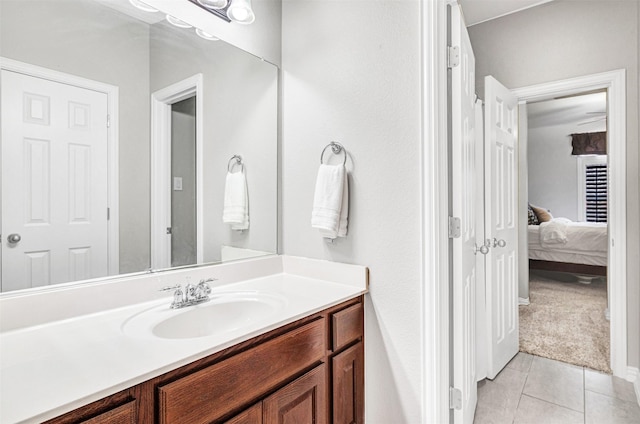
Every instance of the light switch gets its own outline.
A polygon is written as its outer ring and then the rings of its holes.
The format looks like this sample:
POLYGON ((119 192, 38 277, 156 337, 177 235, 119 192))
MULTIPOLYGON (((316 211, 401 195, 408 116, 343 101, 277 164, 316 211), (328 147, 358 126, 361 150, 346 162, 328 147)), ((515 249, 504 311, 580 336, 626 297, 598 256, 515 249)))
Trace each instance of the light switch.
POLYGON ((182 177, 174 177, 173 180, 173 190, 176 191, 182 191, 182 177))

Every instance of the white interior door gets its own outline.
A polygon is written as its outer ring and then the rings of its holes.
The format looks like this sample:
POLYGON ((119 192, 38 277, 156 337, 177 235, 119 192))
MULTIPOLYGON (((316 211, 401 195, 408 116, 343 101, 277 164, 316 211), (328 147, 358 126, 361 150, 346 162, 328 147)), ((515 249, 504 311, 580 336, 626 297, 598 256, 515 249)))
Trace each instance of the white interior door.
POLYGON ((458 48, 459 60, 457 64, 452 63, 451 101, 452 109, 452 215, 460 218, 460 236, 453 239, 453 384, 460 394, 460 403, 454 411, 454 419, 456 423, 472 423, 477 401, 475 318, 476 286, 476 258, 475 253, 477 200, 475 196, 477 172, 475 167, 476 159, 475 114, 475 60, 467 31, 462 19, 459 7, 454 4, 451 15, 451 45, 458 48))
POLYGON ((2 283, 3 291, 40 286, 108 275, 107 200, 107 94, 9 71, 3 70, 2 75, 2 283))
POLYGON ((486 280, 486 306, 488 323, 488 363, 487 377, 493 379, 517 352, 519 347, 518 312, 517 204, 518 194, 517 152, 518 126, 517 99, 511 92, 491 76, 486 76, 485 81, 485 232, 491 246, 487 256, 485 276, 486 280))

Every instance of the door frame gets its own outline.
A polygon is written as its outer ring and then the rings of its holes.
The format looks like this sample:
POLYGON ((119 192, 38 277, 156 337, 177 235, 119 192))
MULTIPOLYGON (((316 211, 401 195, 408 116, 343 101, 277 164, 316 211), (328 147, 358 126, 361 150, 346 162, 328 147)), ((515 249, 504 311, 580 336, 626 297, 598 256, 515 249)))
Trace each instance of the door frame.
POLYGON ((107 134, 107 204, 109 211, 109 217, 107 221, 108 267, 108 275, 119 275, 119 269, 119 148, 119 88, 116 86, 35 65, 3 57, 0 57, 0 69, 18 73, 33 77, 95 91, 106 94, 108 119, 107 134))
MULTIPOLYGON (((447 159, 447 67, 447 3, 456 4, 455 0, 437 0, 429 2, 420 2, 421 35, 421 98, 422 110, 421 139, 422 265, 421 269, 422 293, 421 321, 424 334, 421 345, 423 354, 421 415, 423 423, 449 422, 451 412, 449 408, 450 366, 450 316, 448 230, 448 190, 441 189, 449 186, 447 159)), ((626 330, 616 328, 616 337, 622 340, 624 346, 616 360, 616 371, 626 365, 626 330)), ((626 91, 617 82, 613 88, 618 94, 615 109, 625 108, 626 91)), ((626 327, 626 303, 623 303, 624 313, 618 312, 616 319, 626 327)), ((637 371, 628 366, 625 376, 628 381, 635 380, 637 371)), ((618 264, 612 264, 622 271, 622 276, 626 288, 626 267, 618 264)), ((615 129, 625 134, 626 126, 617 124, 615 129)), ((620 249, 626 266, 626 251, 624 246, 620 249)), ((626 180, 626 165, 621 172, 622 181, 626 180)), ((626 218, 626 210, 622 210, 622 216, 626 218)), ((521 91, 517 97, 526 95, 521 91)), ((621 117, 626 123, 626 114, 621 117)), ((623 232, 621 241, 625 239, 623 232)))
POLYGON ((624 69, 606 72, 534 85, 511 90, 521 102, 547 100, 560 96, 573 95, 600 89, 607 89, 608 121, 608 136, 609 182, 609 243, 608 274, 610 325, 610 365, 614 375, 632 381, 636 373, 627 366, 627 294, 626 221, 626 73, 624 69))
POLYGON ((421 126, 421 205, 422 215, 421 224, 422 258, 421 269, 422 295, 421 320, 423 335, 421 342, 422 360, 422 374, 421 423, 446 423, 453 417, 450 405, 451 348, 450 343, 450 298, 449 287, 450 275, 448 225, 449 190, 448 143, 447 54, 447 7, 450 0, 420 2, 421 36, 421 103, 422 107, 421 126))
POLYGON ((150 226, 151 230, 151 269, 158 269, 169 268, 171 264, 171 237, 166 232, 171 215, 171 105, 196 95, 196 235, 197 263, 203 263, 203 166, 204 162, 203 155, 203 107, 204 99, 203 74, 199 73, 154 92, 151 96, 151 218, 150 226))

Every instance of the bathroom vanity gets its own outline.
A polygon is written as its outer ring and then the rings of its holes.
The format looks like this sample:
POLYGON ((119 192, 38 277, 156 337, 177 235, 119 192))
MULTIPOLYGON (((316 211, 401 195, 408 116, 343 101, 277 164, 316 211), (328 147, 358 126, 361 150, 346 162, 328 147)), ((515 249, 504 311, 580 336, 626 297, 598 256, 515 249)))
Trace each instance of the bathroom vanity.
POLYGON ((215 422, 238 423, 276 423, 282 420, 299 423, 343 423, 362 422, 364 401, 363 394, 364 374, 363 311, 362 296, 309 316, 135 386, 49 421, 49 423, 110 423, 114 422, 141 423, 204 423, 215 422))
MULTIPOLYGON (((159 299, 131 304, 33 326, 18 328, 0 333, 2 395, 0 401, 2 422, 99 423, 268 423, 285 421, 300 423, 363 423, 364 405, 364 294, 367 290, 368 270, 364 267, 282 256, 266 258, 173 272, 173 277, 163 274, 136 283, 156 292, 170 281, 189 275, 190 280, 218 275, 210 303, 177 310, 170 310, 171 297, 164 293, 159 299), (257 320, 227 312, 228 321, 238 323, 231 328, 218 316, 219 326, 208 326, 203 315, 230 303, 244 315, 243 302, 260 311, 264 304, 272 305, 257 320), (160 324, 176 321, 188 324, 161 330, 160 324), (258 270, 266 274, 245 280, 241 274, 258 270), (33 346, 44 349, 34 353, 33 346)), ((76 290, 92 290, 85 286, 76 290)))

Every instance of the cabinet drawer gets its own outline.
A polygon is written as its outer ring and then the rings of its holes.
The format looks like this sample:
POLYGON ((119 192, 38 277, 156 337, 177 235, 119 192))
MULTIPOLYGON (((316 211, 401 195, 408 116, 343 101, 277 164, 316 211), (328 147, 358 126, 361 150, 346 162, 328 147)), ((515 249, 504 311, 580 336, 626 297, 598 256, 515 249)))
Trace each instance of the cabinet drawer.
POLYGON ((103 413, 90 419, 80 422, 83 424, 136 424, 137 401, 132 399, 132 401, 103 413))
POLYGON ((158 388, 160 423, 207 423, 217 420, 234 410, 250 403, 292 376, 322 359, 326 350, 325 319, 319 319, 206 368, 158 388))
POLYGON ((335 352, 350 343, 361 338, 363 333, 363 307, 362 303, 357 303, 347 308, 332 314, 332 348, 335 352))

